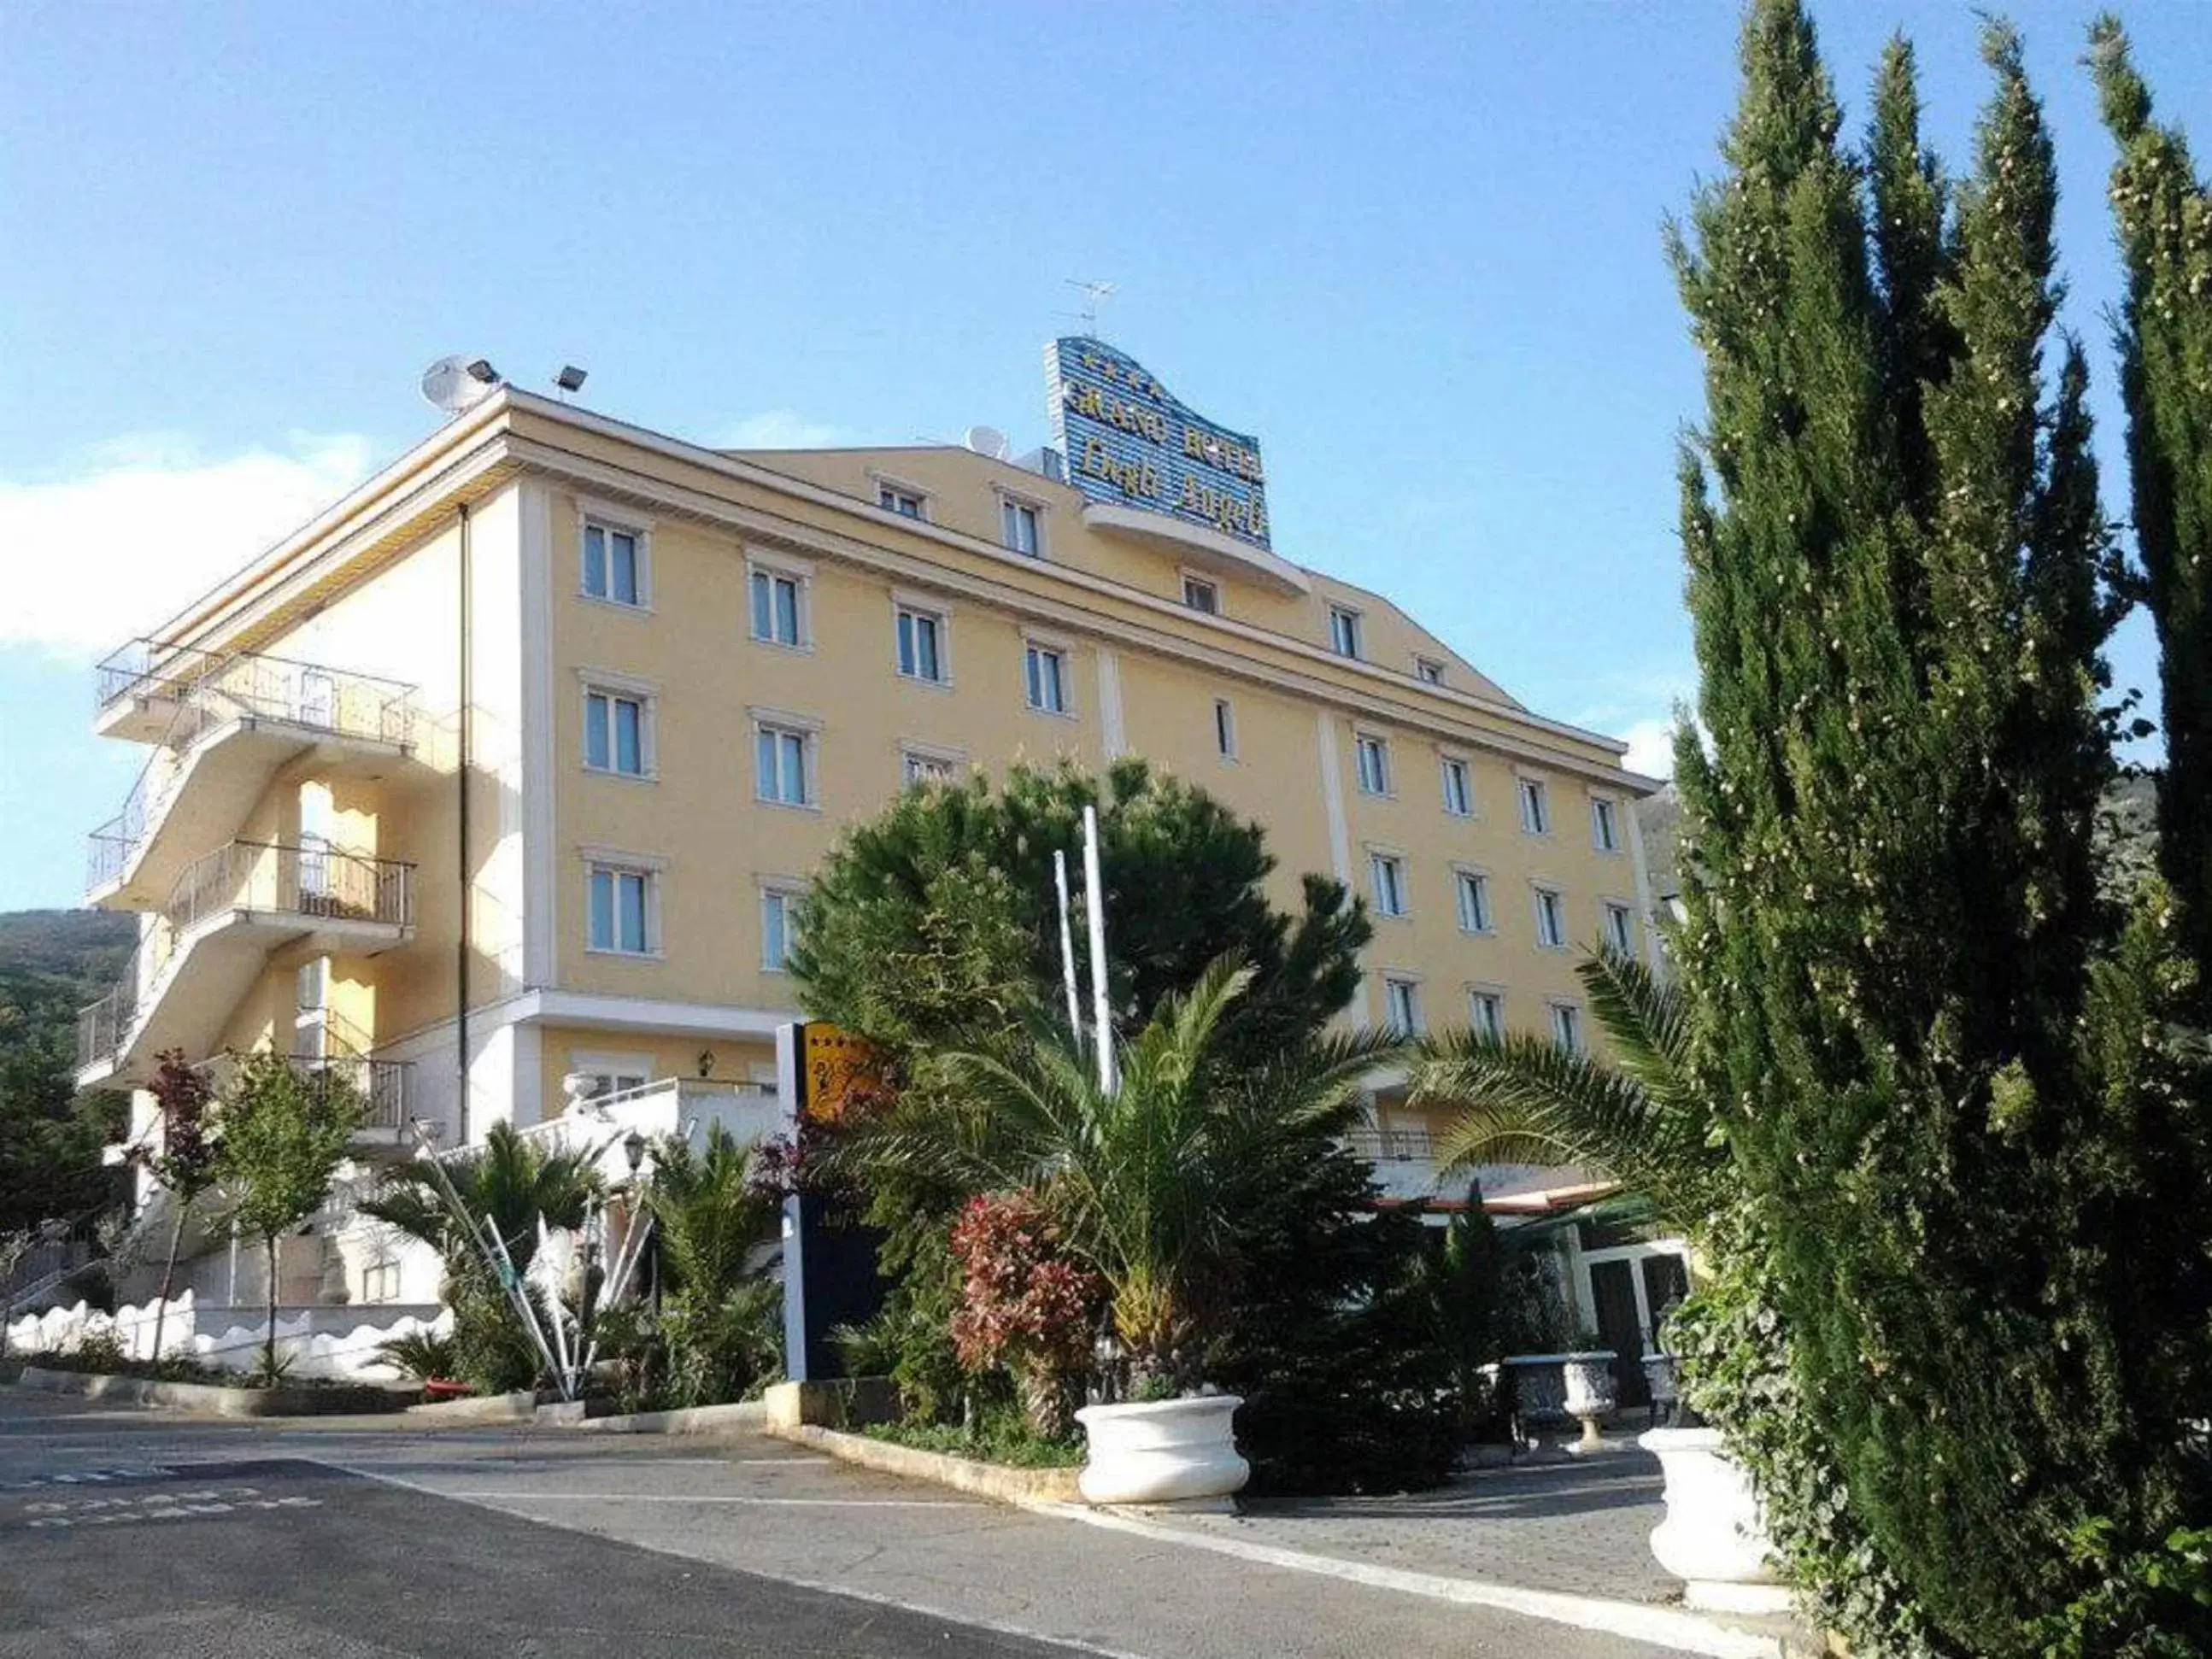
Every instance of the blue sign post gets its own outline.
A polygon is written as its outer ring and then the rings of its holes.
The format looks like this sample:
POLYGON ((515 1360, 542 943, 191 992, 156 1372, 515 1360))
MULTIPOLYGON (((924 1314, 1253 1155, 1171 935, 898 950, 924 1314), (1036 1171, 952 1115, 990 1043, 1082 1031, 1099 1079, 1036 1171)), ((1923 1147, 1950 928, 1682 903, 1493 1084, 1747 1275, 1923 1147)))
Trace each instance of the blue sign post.
POLYGON ((1178 518, 1264 550, 1271 548, 1262 463, 1257 440, 1205 420, 1185 407, 1133 359, 1091 337, 1066 337, 1047 346, 1047 365, 1054 442, 1065 458, 1068 482, 1093 501, 1178 518))

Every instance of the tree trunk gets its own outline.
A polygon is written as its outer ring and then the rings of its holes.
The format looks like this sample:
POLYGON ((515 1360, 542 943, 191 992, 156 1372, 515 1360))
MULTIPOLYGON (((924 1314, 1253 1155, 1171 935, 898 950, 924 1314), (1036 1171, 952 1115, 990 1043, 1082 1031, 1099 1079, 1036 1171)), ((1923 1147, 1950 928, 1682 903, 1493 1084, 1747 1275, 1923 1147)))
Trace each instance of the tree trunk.
POLYGON ((276 1382, 276 1323, 277 1304, 277 1268, 278 1239, 275 1233, 265 1236, 266 1267, 266 1323, 264 1335, 264 1379, 271 1387, 276 1382))
POLYGON ((188 1219, 188 1205, 179 1197, 177 1214, 158 1297, 152 1347, 148 1358, 157 1364, 161 1358, 161 1346, 167 1304, 172 1294, 174 1273, 180 1250, 182 1236, 188 1219))

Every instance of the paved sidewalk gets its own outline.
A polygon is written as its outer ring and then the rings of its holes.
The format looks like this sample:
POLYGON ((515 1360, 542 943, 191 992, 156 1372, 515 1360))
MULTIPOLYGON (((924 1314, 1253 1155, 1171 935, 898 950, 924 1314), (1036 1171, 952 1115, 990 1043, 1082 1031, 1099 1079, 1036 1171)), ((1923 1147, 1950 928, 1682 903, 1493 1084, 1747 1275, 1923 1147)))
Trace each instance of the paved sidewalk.
POLYGON ((1680 1586, 1658 1566, 1647 1540, 1662 1516, 1661 1469, 1655 1457, 1630 1446, 1582 1459, 1538 1462, 1462 1474, 1443 1488, 1395 1497, 1249 1501, 1240 1515, 1153 1516, 1150 1518, 1176 1528, 1390 1569, 1621 1601, 1657 1604, 1678 1595, 1680 1586))

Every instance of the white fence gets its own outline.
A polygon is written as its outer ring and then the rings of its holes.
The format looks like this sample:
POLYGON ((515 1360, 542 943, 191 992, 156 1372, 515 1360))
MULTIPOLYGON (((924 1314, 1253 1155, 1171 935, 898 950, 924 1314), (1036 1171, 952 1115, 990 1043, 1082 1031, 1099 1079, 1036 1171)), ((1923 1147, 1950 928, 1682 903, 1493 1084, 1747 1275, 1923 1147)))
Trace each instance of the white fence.
MULTIPOLYGON (((449 1333, 452 1315, 436 1304, 384 1304, 278 1308, 276 1327, 279 1359, 294 1376, 389 1382, 400 1378, 398 1370, 375 1352, 380 1344, 397 1337, 422 1332, 449 1333)), ((263 1310, 216 1304, 199 1306, 190 1291, 170 1302, 161 1328, 161 1357, 189 1358, 221 1370, 248 1370, 258 1364, 267 1329, 263 1310)), ((153 1359, 157 1303, 121 1308, 112 1315, 80 1304, 17 1320, 6 1328, 5 1352, 18 1357, 37 1352, 73 1352, 88 1341, 112 1338, 131 1359, 153 1359)))

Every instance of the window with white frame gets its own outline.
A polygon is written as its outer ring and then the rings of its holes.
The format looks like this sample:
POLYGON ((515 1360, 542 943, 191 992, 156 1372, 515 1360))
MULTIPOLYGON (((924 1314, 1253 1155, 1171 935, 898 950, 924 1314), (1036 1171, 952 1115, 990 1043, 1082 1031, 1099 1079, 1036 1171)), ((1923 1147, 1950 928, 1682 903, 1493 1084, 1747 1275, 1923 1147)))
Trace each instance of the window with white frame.
POLYGON ((1554 949, 1564 948, 1567 942, 1562 896, 1556 889, 1539 886, 1534 889, 1534 905, 1537 945, 1542 947, 1554 949))
POLYGON ((1186 607, 1208 614, 1219 614, 1219 599, 1218 585, 1210 580, 1186 573, 1182 579, 1182 600, 1186 607))
POLYGON ((905 786, 951 783, 957 775, 958 762, 951 755, 906 746, 902 750, 902 780, 905 786))
POLYGON ((1383 981, 1385 1023, 1393 1034, 1402 1036, 1416 1036, 1422 1030, 1420 1014, 1419 982, 1412 979, 1386 975, 1383 981))
POLYGON ((896 635, 897 670, 902 677, 937 684, 946 684, 950 678, 946 653, 946 618, 942 611, 902 601, 896 605, 896 635))
POLYGON ((795 884, 763 884, 760 893, 762 952, 760 963, 764 971, 781 973, 787 970, 789 951, 796 939, 800 921, 801 890, 795 884))
POLYGON ((1218 754, 1224 759, 1235 759, 1237 753, 1236 728, 1233 706, 1227 698, 1217 698, 1214 702, 1214 726, 1218 754))
POLYGON ((912 488, 886 481, 879 481, 878 504, 883 509, 918 520, 926 520, 926 495, 912 488))
POLYGON ((814 732, 805 729, 764 720, 756 723, 757 798, 766 802, 794 806, 806 806, 814 803, 814 732))
POLYGON ((1550 834, 1551 826, 1547 785, 1542 780, 1523 776, 1516 780, 1522 828, 1525 833, 1540 836, 1550 834))
POLYGON ((1384 797, 1391 793, 1391 784, 1389 745, 1386 738, 1370 732, 1354 735, 1355 771, 1358 788, 1364 793, 1384 797))
POLYGON ((295 1011, 300 1013, 321 1013, 328 1006, 331 961, 326 956, 318 956, 302 963, 295 971, 295 1011))
POLYGON ((751 636, 754 640, 796 648, 805 644, 805 579, 788 572, 756 565, 750 573, 751 636))
POLYGON ((638 531, 594 519, 586 519, 582 528, 581 591, 588 597, 622 605, 642 608, 647 602, 648 585, 642 538, 638 531))
POLYGON ((1609 796, 1592 796, 1590 802, 1593 842, 1597 850, 1607 853, 1618 853, 1621 847, 1618 803, 1609 796))
POLYGON ((1425 684, 1438 685, 1443 684, 1445 669, 1444 665, 1441 660, 1418 655, 1414 659, 1415 676, 1425 684))
POLYGON ((401 1269, 397 1260, 385 1258, 365 1264, 362 1271, 362 1300, 366 1303, 382 1303, 398 1300, 401 1285, 401 1269))
POLYGON ((1503 993, 1490 989, 1474 988, 1469 991, 1470 1026, 1476 1035, 1495 1041, 1504 1036, 1503 993))
POLYGON ((1619 902, 1607 901, 1601 905, 1602 935, 1608 948, 1624 956, 1632 955, 1634 949, 1633 923, 1630 907, 1619 902))
POLYGON ((643 779, 653 775, 651 698, 637 691, 591 684, 586 688, 584 705, 584 765, 590 770, 643 779))
POLYGON ((1471 771, 1468 761, 1462 757, 1445 755, 1440 761, 1442 808, 1449 816, 1469 817, 1473 812, 1471 771))
POLYGON ((1002 538, 1005 545, 1014 551, 1032 557, 1042 557, 1042 510, 1035 504, 1003 495, 1000 498, 1002 538))
POLYGON ((646 1088, 651 1081, 655 1062, 650 1054, 571 1049, 568 1055, 568 1073, 587 1079, 586 1099, 601 1100, 646 1088))
POLYGON ((1472 933, 1488 933, 1494 931, 1488 878, 1482 872, 1462 869, 1455 872, 1456 902, 1459 925, 1462 931, 1472 933))
POLYGON ((658 952, 658 873, 651 870, 595 860, 587 868, 588 946, 592 951, 650 956, 658 952))
POLYGON ((1024 665, 1027 702, 1030 708, 1064 715, 1070 707, 1066 652, 1058 647, 1032 642, 1026 647, 1024 665))
POLYGON ((1581 1009, 1571 1002, 1556 1001, 1548 1005, 1552 1038, 1559 1048, 1569 1054, 1580 1055, 1584 1052, 1584 1045, 1581 1009))
POLYGON ((1402 918, 1408 915, 1404 859, 1394 854, 1376 852, 1370 854, 1370 872, 1374 902, 1378 914, 1384 916, 1402 918))
POLYGON ((1362 655, 1362 613, 1355 610, 1332 605, 1329 608, 1330 638, 1332 647, 1339 655, 1358 659, 1362 655))

